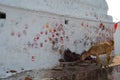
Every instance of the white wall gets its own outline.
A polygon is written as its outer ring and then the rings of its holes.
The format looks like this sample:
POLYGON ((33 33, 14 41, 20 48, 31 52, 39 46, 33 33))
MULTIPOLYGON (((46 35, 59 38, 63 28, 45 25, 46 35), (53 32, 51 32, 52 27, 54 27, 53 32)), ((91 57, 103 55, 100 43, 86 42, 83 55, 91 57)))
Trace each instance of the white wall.
POLYGON ((73 16, 79 18, 85 18, 94 20, 111 22, 112 21, 112 17, 107 15, 108 7, 106 1, 107 0, 33 0, 35 1, 31 0, 0 0, 0 4, 3 4, 16 7, 21 8, 29 9, 39 11, 43 11, 47 12, 54 13, 62 15, 66 15, 73 16))
POLYGON ((62 45, 64 49, 66 48, 70 48, 70 50, 74 51, 79 54, 83 51, 88 49, 91 45, 91 43, 96 43, 108 40, 113 37, 113 24, 111 23, 103 23, 105 27, 104 28, 100 28, 100 23, 102 22, 84 19, 74 18, 65 17, 58 15, 41 12, 38 12, 30 10, 12 7, 8 6, 0 5, 0 11, 5 12, 6 14, 6 19, 0 19, 0 38, 1 36, 0 43, 0 77, 5 77, 9 74, 5 72, 11 70, 16 70, 17 72, 21 72, 23 68, 24 70, 37 69, 46 69, 54 67, 54 66, 59 64, 58 59, 62 58, 61 57, 59 53, 59 49, 60 49, 62 45), (65 20, 68 20, 68 24, 65 24, 65 20), (55 44, 51 43, 55 40, 55 44))
POLYGON ((119 45, 120 47, 120 40, 119 42, 120 38, 120 23, 118 23, 118 26, 115 33, 114 34, 115 46, 115 53, 116 55, 120 55, 120 50, 119 45))

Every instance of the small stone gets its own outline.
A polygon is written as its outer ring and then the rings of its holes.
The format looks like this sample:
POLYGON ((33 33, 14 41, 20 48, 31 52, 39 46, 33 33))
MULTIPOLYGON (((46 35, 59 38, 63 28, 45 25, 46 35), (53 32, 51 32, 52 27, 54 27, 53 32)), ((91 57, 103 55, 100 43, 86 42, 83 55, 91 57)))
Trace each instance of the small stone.
POLYGON ((11 73, 16 73, 18 71, 14 70, 10 70, 11 73))
POLYGON ((24 80, 33 80, 31 78, 27 77, 26 76, 24 80))

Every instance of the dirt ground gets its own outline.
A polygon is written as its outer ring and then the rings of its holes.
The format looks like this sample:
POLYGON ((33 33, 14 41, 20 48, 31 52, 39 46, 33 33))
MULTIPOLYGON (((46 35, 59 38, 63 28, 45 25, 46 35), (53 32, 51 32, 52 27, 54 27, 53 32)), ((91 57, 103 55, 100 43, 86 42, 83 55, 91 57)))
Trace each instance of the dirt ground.
POLYGON ((117 56, 113 57, 112 63, 108 66, 113 66, 120 65, 120 56, 117 56))

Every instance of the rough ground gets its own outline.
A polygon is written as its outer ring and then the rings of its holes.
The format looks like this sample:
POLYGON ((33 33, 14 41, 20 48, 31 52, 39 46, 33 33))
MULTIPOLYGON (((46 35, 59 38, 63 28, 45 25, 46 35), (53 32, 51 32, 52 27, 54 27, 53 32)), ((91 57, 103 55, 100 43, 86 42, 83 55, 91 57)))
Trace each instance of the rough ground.
POLYGON ((87 79, 92 80, 118 80, 120 79, 119 75, 120 77, 120 56, 116 56, 112 59, 114 60, 112 62, 114 63, 111 63, 109 68, 100 68, 100 65, 97 65, 93 63, 91 64, 86 63, 80 64, 74 64, 76 63, 71 64, 71 62, 69 65, 69 63, 63 67, 59 66, 60 67, 56 67, 50 70, 34 70, 26 71, 19 73, 16 74, 7 78, 1 79, 0 80, 89 80, 87 79))
POLYGON ((112 59, 114 60, 111 62, 114 62, 109 65, 111 66, 120 65, 120 56, 116 56, 112 59))

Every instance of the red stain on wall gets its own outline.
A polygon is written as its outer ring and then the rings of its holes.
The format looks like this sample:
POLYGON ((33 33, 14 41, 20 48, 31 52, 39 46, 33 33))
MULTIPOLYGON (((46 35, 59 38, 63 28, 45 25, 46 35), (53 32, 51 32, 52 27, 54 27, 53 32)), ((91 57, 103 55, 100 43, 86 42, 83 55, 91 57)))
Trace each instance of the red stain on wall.
POLYGON ((37 40, 39 40, 39 37, 36 37, 37 40))
POLYGON ((43 41, 46 42, 47 42, 47 40, 43 41))
POLYGON ((20 37, 21 37, 21 33, 18 33, 17 36, 20 37))
POLYGON ((118 23, 115 23, 114 26, 114 33, 118 27, 118 23))
POLYGON ((52 38, 49 38, 49 41, 52 41, 52 38))
POLYGON ((46 31, 45 34, 46 35, 49 33, 46 31))
POLYGON ((54 37, 54 34, 52 34, 52 37, 54 37))
POLYGON ((43 32, 40 32, 40 34, 43 34, 43 32))
POLYGON ((36 41, 40 39, 38 36, 34 38, 34 41, 36 41))
POLYGON ((43 47, 43 43, 40 43, 40 47, 43 47))
POLYGON ((32 56, 32 61, 35 61, 35 56, 32 56))
POLYGON ((54 42, 53 40, 52 45, 55 45, 55 41, 54 42))
POLYGON ((84 23, 82 21, 81 26, 84 26, 84 23))
POLYGON ((59 36, 59 33, 56 33, 56 36, 59 36))
POLYGON ((56 32, 56 29, 54 29, 53 32, 56 32))

